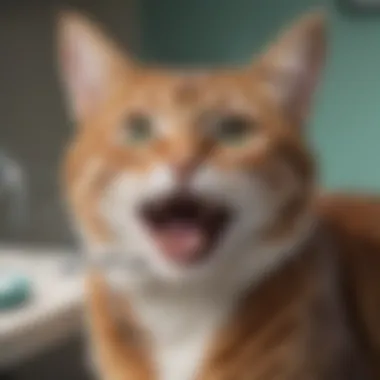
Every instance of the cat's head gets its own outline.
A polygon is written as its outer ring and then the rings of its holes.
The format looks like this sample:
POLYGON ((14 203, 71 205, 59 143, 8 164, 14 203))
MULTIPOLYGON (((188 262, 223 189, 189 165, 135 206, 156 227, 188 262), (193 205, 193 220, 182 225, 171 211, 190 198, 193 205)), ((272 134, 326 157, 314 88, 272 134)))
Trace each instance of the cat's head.
POLYGON ((251 64, 241 68, 221 69, 200 71, 164 69, 145 67, 125 54, 92 22, 78 14, 66 13, 59 20, 60 65, 71 112, 77 126, 64 163, 64 183, 69 202, 88 250, 106 255, 108 251, 117 250, 129 259, 137 259, 148 275, 163 280, 198 281, 215 276, 257 277, 277 263, 302 239, 308 227, 310 203, 313 197, 314 179, 313 166, 302 135, 325 54, 325 22, 321 14, 312 14, 303 18, 285 33, 251 64))

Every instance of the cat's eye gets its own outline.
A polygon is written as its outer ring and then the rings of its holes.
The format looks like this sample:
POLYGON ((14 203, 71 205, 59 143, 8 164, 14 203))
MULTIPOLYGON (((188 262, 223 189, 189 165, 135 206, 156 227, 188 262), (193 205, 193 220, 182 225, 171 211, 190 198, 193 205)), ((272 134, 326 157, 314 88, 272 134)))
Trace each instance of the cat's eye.
POLYGON ((213 138, 225 144, 236 145, 242 144, 246 142, 253 130, 253 125, 252 121, 245 116, 239 115, 226 115, 228 116, 221 117, 214 121, 212 129, 213 138))
POLYGON ((132 114, 127 120, 125 124, 124 137, 125 135, 125 141, 130 144, 139 144, 147 142, 154 137, 154 132, 152 123, 151 119, 147 116, 142 114, 132 114))

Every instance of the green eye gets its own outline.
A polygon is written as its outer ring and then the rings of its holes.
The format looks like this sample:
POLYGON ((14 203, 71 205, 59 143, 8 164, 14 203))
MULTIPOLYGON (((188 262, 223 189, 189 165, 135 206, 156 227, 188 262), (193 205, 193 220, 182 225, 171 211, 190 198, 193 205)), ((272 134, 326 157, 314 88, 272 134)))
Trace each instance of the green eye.
POLYGON ((243 144, 247 139, 252 131, 252 123, 245 117, 237 115, 233 115, 222 118, 215 123, 214 128, 214 137, 221 142, 228 144, 234 145, 243 144))
POLYGON ((153 126, 151 120, 147 116, 143 115, 131 115, 129 119, 126 124, 125 130, 126 136, 126 140, 128 143, 137 144, 144 143, 152 139, 154 135, 153 130, 153 126))

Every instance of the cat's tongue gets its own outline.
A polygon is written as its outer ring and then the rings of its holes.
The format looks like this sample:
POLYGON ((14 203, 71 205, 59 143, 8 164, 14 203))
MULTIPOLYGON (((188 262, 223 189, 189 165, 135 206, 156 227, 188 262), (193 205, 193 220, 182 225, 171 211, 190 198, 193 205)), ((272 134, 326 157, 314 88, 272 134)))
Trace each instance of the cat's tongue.
POLYGON ((199 226, 193 224, 177 223, 171 223, 166 225, 158 230, 154 231, 154 236, 156 241, 164 255, 171 260, 181 264, 189 264, 200 259, 205 246, 206 238, 205 234, 199 226))

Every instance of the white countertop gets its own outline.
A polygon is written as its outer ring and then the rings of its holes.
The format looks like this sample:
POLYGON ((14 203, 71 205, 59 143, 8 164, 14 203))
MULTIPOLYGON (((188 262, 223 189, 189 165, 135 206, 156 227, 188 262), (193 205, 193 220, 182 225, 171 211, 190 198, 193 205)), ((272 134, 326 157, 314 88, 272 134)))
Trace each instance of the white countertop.
POLYGON ((81 275, 81 271, 72 273, 64 272, 72 253, 46 248, 42 249, 0 248, 0 268, 23 273, 31 277, 33 288, 32 299, 26 304, 18 308, 7 311, 0 311, 0 368, 19 363, 24 360, 29 359, 43 350, 58 344, 79 332, 82 326, 83 286, 83 279, 81 275))

